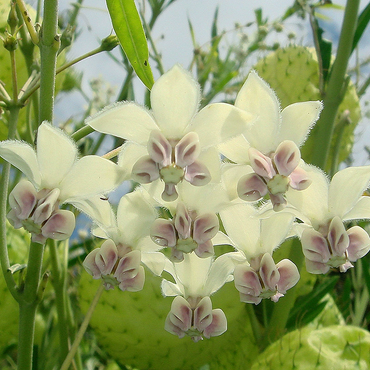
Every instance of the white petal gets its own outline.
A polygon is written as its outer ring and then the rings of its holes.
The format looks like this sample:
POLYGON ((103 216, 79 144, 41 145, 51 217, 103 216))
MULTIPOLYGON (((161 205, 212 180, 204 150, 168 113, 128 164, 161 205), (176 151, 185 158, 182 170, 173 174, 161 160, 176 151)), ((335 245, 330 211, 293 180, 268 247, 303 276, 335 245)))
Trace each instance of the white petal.
POLYGON ((291 189, 288 190, 286 194, 286 198, 289 204, 293 205, 296 209, 309 219, 314 227, 318 227, 320 223, 327 221, 328 217, 328 194, 329 182, 323 171, 313 166, 306 165, 302 165, 302 168, 307 172, 308 176, 312 181, 311 185, 307 189, 299 191, 291 189))
POLYGON ((243 251, 248 260, 255 256, 256 250, 261 247, 259 241, 260 237, 260 220, 254 217, 255 213, 255 209, 247 204, 238 204, 228 207, 227 209, 220 211, 220 216, 227 234, 232 240, 237 249, 243 251))
POLYGON ((157 216, 157 213, 150 201, 151 199, 147 193, 139 189, 140 190, 124 195, 120 200, 117 211, 117 225, 121 232, 122 238, 122 242, 133 247, 137 244, 140 239, 150 234, 150 229, 157 216))
POLYGON ((126 179, 122 169, 111 161, 97 156, 85 156, 76 163, 68 174, 63 180, 61 184, 61 189, 60 200, 65 201, 79 197, 84 197, 108 192, 112 190, 126 179))
POLYGON ((167 297, 170 296, 175 296, 184 295, 184 290, 183 292, 182 286, 178 286, 178 285, 164 279, 165 280, 162 280, 161 286, 162 294, 167 297))
POLYGON ((342 218, 351 210, 362 195, 364 190, 368 187, 370 179, 370 166, 364 166, 362 167, 349 167, 336 173, 332 179, 329 190, 329 210, 333 215, 337 215, 342 218))
POLYGON ((223 143, 219 144, 218 148, 222 154, 230 160, 236 163, 241 164, 249 164, 249 151, 250 145, 246 139, 243 135, 239 135, 223 143))
POLYGON ((188 72, 183 69, 180 65, 176 65, 157 80, 154 84, 151 91, 151 103, 154 117, 163 134, 169 139, 181 139, 185 129, 198 109, 200 98, 200 89, 197 83, 188 72))
POLYGON ((239 196, 237 190, 237 186, 240 178, 246 175, 254 172, 251 166, 245 165, 223 164, 221 168, 222 177, 222 181, 224 186, 226 190, 230 201, 237 199, 239 196))
POLYGON ((120 102, 106 107, 104 110, 86 120, 86 124, 89 125, 97 131, 126 139, 142 145, 146 145, 151 131, 154 130, 159 130, 150 112, 143 107, 131 102, 120 102))
POLYGON ((256 72, 252 71, 244 84, 238 94, 235 102, 235 106, 244 110, 252 114, 257 119, 247 128, 246 137, 251 146, 266 154, 276 149, 275 144, 276 137, 279 131, 280 120, 279 113, 280 107, 276 96, 274 92, 263 79, 258 76, 256 72))
POLYGON ((281 112, 282 118, 280 133, 277 139, 280 142, 286 140, 290 140, 296 143, 299 148, 302 145, 308 135, 309 131, 313 126, 317 120, 323 107, 322 103, 318 101, 309 101, 305 102, 301 102, 289 105, 281 112))
POLYGON ((75 143, 61 130, 48 124, 50 123, 45 122, 40 125, 38 130, 37 141, 37 157, 42 178, 42 185, 44 188, 51 189, 59 186, 77 160, 77 148, 75 143))
POLYGON ((355 220, 362 219, 370 219, 370 197, 368 196, 362 196, 352 209, 343 216, 343 221, 355 220))
POLYGON ((213 146, 223 143, 245 131, 247 124, 255 118, 249 113, 237 108, 232 105, 224 103, 214 103, 206 106, 195 116, 188 131, 193 131, 197 133, 199 137, 199 141, 202 148, 213 146))
POLYGON ((261 253, 268 253, 272 254, 273 250, 277 248, 286 238, 292 226, 293 221, 295 216, 289 213, 277 213, 266 219, 261 220, 261 253))
POLYGON ((160 276, 164 269, 165 263, 165 256, 160 252, 154 252, 150 253, 142 253, 141 255, 141 259, 142 263, 144 263, 146 267, 152 271, 155 275, 160 276))
POLYGON ((34 149, 27 143, 19 141, 10 141, 6 141, 0 142, 0 156, 11 164, 17 168, 26 175, 29 180, 35 185, 35 187, 39 188, 41 183, 41 176, 36 155, 34 149))

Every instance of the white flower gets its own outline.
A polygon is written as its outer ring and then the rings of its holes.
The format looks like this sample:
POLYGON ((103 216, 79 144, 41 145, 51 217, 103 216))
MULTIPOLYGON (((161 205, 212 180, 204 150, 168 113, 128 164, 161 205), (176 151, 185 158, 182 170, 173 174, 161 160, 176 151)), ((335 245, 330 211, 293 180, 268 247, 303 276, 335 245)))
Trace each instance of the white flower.
POLYGON ((199 258, 195 253, 185 254, 183 262, 173 263, 167 259, 164 270, 171 274, 176 283, 164 279, 162 282, 162 291, 165 296, 176 296, 172 304, 171 310, 166 319, 165 328, 169 332, 177 335, 181 338, 188 334, 195 341, 201 340, 203 336, 207 338, 214 336, 220 335, 227 330, 227 324, 226 317, 221 309, 212 309, 212 305, 210 297, 213 293, 220 289, 225 283, 232 280, 232 274, 234 267, 233 263, 228 256, 220 256, 215 260, 211 257, 203 258, 199 258))
POLYGON ((263 298, 269 298, 275 302, 286 293, 286 291, 295 285, 299 279, 299 273, 297 268, 290 260, 285 259, 276 264, 272 257, 273 252, 288 236, 293 222, 294 216, 288 213, 282 213, 274 214, 269 218, 261 220, 256 217, 256 212, 252 207, 247 204, 238 204, 221 211, 220 214, 225 230, 228 234, 229 244, 233 245, 240 253, 228 254, 236 263, 234 274, 234 282, 236 287, 240 294, 240 298, 242 302, 259 304, 263 298))
POLYGON ((221 152, 232 161, 239 164, 251 164, 253 172, 241 177, 237 186, 239 196, 243 199, 249 201, 256 201, 268 193, 276 211, 282 209, 287 204, 283 196, 289 187, 299 190, 307 188, 311 182, 300 166, 301 160, 299 148, 305 140, 309 130, 317 120, 322 109, 322 103, 318 101, 311 101, 292 104, 280 112, 280 105, 274 91, 258 76, 256 72, 252 71, 238 94, 235 102, 235 106, 248 112, 257 118, 249 125, 243 135, 239 136, 220 146, 221 152))
POLYGON ((370 239, 367 233, 360 226, 354 226, 346 230, 343 223, 351 220, 370 219, 370 198, 362 194, 370 184, 370 166, 358 167, 350 167, 336 173, 330 183, 322 171, 312 166, 307 166, 306 170, 313 182, 310 187, 301 192, 287 192, 287 200, 294 208, 288 207, 287 211, 293 212, 304 224, 297 224, 296 229, 301 239, 304 254, 306 258, 306 266, 308 271, 312 273, 325 273, 329 271, 330 267, 339 268, 341 272, 345 272, 348 268, 353 267, 352 263, 366 254, 370 249, 370 239))
POLYGON ((251 120, 251 115, 231 105, 219 103, 209 105, 198 112, 198 108, 200 100, 200 90, 198 85, 190 75, 180 65, 175 65, 172 69, 159 78, 153 86, 151 93, 151 111, 134 103, 120 103, 108 107, 98 114, 88 119, 86 123, 98 131, 120 137, 129 141, 125 146, 119 158, 119 164, 131 172, 134 180, 143 183, 149 183, 161 179, 165 184, 163 199, 171 201, 177 198, 176 185, 183 180, 187 181, 196 186, 204 185, 217 175, 219 170, 219 157, 217 151, 212 147, 229 139, 245 130, 245 124, 251 120))
POLYGON ((49 237, 56 239, 67 239, 71 234, 74 227, 74 217, 62 210, 58 209, 60 203, 74 203, 74 201, 91 195, 104 193, 113 190, 124 178, 124 171, 112 162, 97 156, 86 156, 78 160, 77 155, 77 148, 75 144, 63 131, 52 126, 46 122, 40 125, 38 130, 36 150, 26 142, 16 141, 6 141, 0 142, 0 156, 23 172, 29 180, 20 182, 10 195, 9 201, 12 209, 8 216, 15 227, 23 226, 33 234, 33 240, 42 243, 49 237))
POLYGON ((153 273, 160 275, 164 268, 165 258, 163 254, 158 252, 159 247, 153 242, 149 236, 151 225, 157 217, 157 213, 150 201, 150 196, 139 189, 122 197, 118 205, 116 216, 108 201, 104 201, 97 198, 81 201, 75 205, 93 219, 98 226, 93 229, 93 235, 107 239, 100 248, 94 249, 86 258, 83 264, 87 271, 96 279, 102 278, 107 289, 113 289, 117 284, 121 290, 138 291, 142 289, 145 278, 145 273, 141 263, 145 264, 153 273))

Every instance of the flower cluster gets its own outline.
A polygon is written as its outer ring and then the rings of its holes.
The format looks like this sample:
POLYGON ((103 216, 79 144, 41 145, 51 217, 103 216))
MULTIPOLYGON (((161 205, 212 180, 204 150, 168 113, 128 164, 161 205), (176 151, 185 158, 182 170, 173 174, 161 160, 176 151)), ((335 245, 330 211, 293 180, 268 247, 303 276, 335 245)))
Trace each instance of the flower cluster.
POLYGON ((83 264, 88 273, 95 279, 102 279, 105 289, 113 289, 117 286, 124 291, 141 291, 145 281, 145 267, 158 276, 163 274, 162 294, 174 298, 164 324, 167 331, 180 337, 189 336, 194 341, 219 335, 227 330, 227 319, 221 308, 212 309, 211 295, 233 280, 242 302, 258 304, 264 299, 278 300, 299 281, 300 274, 294 263, 287 259, 275 262, 274 252, 287 238, 300 237, 308 271, 312 273, 325 273, 334 267, 343 273, 370 250, 370 237, 359 225, 346 229, 346 221, 370 218, 370 198, 363 195, 370 182, 370 167, 348 168, 338 172, 330 183, 322 171, 301 160, 300 148, 323 108, 320 101, 312 101, 293 104, 281 111, 277 97, 266 83, 252 70, 237 96, 235 104, 215 103, 198 110, 201 94, 199 86, 184 68, 176 65, 156 81, 150 95, 151 110, 131 102, 121 102, 108 107, 85 122, 95 130, 125 139, 117 164, 96 156, 87 156, 77 160, 77 147, 62 131, 45 122, 39 127, 36 152, 29 144, 16 141, 0 142, 0 155, 24 173, 30 181, 22 180, 12 191, 9 198, 10 210, 8 217, 14 227, 23 227, 31 233, 34 241, 44 243, 47 238, 67 239, 74 229, 74 217, 70 210, 58 209, 61 204, 71 204, 94 220, 93 235, 106 241, 88 254, 83 264), (127 179, 140 183, 134 191, 122 197, 115 212, 107 199, 101 197, 127 179), (216 248, 226 244, 234 248, 233 252, 223 254, 216 248))

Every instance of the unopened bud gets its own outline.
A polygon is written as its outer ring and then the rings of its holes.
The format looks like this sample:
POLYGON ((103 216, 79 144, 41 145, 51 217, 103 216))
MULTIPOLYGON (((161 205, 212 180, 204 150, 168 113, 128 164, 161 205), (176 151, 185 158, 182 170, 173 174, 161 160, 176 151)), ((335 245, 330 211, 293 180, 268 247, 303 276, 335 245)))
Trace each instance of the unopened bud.
POLYGON ((101 45, 101 50, 104 51, 110 51, 114 49, 119 43, 119 42, 118 38, 114 35, 110 35, 102 40, 101 45))
POLYGON ((18 25, 18 21, 19 21, 17 16, 15 8, 15 3, 14 5, 12 2, 11 7, 8 17, 7 22, 10 27, 12 33, 14 33, 18 25))

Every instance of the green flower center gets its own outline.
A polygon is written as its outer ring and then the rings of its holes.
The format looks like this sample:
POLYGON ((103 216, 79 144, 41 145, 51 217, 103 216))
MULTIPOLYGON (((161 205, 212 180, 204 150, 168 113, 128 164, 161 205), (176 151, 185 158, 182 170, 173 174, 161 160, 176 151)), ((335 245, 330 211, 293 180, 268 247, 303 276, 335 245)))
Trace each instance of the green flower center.
POLYGON ((178 250, 184 253, 189 253, 196 249, 198 246, 198 245, 190 236, 189 238, 183 239, 179 239, 176 246, 177 250, 178 250))
POLYGON ((288 177, 278 174, 272 178, 272 179, 267 182, 267 186, 270 193, 274 195, 279 194, 285 193, 288 189, 290 181, 288 177))
POLYGON ((180 167, 175 164, 171 164, 171 165, 164 167, 159 171, 161 179, 166 183, 173 184, 178 184, 184 177, 184 172, 183 168, 180 167))

